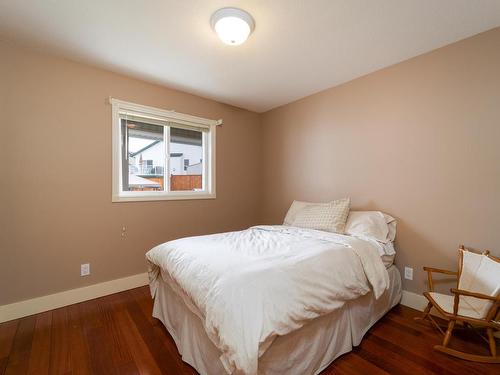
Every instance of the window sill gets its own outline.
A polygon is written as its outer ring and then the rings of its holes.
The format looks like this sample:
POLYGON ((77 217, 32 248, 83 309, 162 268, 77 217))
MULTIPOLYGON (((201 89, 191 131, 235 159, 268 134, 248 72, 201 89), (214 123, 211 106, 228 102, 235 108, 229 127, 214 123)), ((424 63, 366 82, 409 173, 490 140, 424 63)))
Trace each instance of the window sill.
POLYGON ((140 195, 112 195, 112 203, 121 202, 136 202, 153 201, 176 200, 197 200, 216 199, 216 193, 197 193, 187 192, 185 193, 156 194, 140 195))

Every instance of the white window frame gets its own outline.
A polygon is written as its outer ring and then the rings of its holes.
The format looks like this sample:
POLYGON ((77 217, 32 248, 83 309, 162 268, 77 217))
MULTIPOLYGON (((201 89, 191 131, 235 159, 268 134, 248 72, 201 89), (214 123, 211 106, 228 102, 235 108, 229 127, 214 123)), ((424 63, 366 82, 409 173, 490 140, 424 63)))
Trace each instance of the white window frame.
MULTIPOLYGON (((222 124, 222 120, 212 120, 180 113, 174 111, 161 109, 123 101, 118 99, 110 98, 110 102, 112 106, 112 202, 148 201, 169 200, 208 199, 216 199, 216 127, 222 124), (160 120, 168 122, 178 123, 203 129, 203 139, 206 150, 204 156, 203 191, 170 191, 169 164, 170 156, 166 157, 166 161, 164 170, 166 191, 122 191, 122 184, 121 125, 120 114, 124 112, 160 120)), ((169 130, 166 134, 166 156, 168 155, 169 130)))

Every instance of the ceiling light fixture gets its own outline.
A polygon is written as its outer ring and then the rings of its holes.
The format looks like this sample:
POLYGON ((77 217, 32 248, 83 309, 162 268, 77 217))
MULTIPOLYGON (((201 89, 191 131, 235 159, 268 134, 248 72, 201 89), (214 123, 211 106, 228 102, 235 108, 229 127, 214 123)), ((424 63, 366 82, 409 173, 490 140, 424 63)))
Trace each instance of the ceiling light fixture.
POLYGON ((225 44, 232 45, 239 45, 245 42, 255 27, 255 23, 251 15, 246 11, 236 8, 227 7, 218 10, 211 16, 211 25, 219 37, 225 44))

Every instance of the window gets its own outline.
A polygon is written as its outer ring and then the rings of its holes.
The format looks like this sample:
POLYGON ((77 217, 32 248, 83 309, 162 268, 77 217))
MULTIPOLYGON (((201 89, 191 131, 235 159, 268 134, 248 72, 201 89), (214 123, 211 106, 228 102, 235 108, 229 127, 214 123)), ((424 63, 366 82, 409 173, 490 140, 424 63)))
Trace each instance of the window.
POLYGON ((113 202, 126 201, 164 200, 173 199, 200 199, 215 198, 215 129, 221 122, 178 113, 111 99, 113 118, 113 202))

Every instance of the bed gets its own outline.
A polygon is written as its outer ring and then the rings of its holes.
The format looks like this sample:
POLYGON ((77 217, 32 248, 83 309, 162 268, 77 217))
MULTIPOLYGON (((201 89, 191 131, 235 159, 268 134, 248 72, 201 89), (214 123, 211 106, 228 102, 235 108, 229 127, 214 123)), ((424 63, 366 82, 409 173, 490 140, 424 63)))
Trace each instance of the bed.
POLYGON ((347 235, 283 225, 251 227, 247 230, 186 238, 167 242, 152 249, 146 255, 149 265, 150 289, 154 299, 153 316, 161 321, 173 338, 183 359, 201 374, 318 374, 336 358, 357 346, 368 329, 401 300, 401 276, 392 263, 394 256, 392 242, 382 243, 368 237, 347 235))

